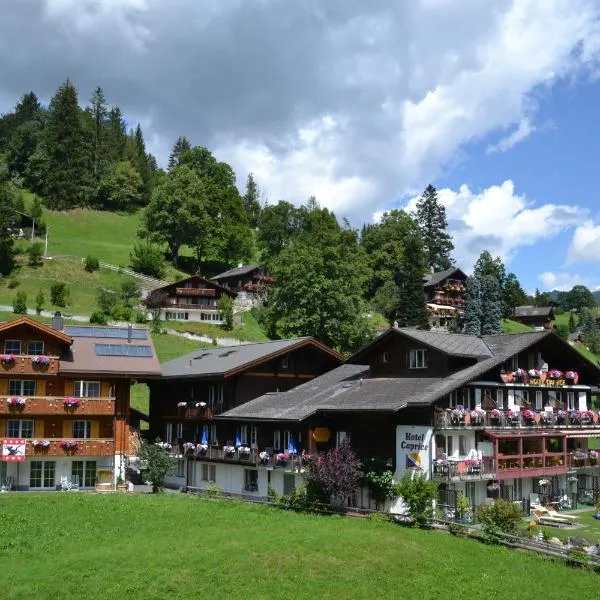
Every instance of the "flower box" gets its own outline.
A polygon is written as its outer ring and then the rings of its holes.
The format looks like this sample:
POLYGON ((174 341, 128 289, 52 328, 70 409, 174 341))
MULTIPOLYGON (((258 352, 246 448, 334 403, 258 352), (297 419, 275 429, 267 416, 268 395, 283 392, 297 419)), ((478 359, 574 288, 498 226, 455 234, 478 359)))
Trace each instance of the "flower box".
POLYGON ((0 356, 0 363, 4 366, 10 366, 14 365, 15 361, 15 356, 11 354, 3 354, 1 355, 0 356))
POLYGON ((50 441, 45 439, 37 439, 33 441, 33 446, 35 450, 41 450, 48 449, 50 445, 50 441))
POLYGON ((579 379, 579 374, 576 372, 571 370, 566 372, 564 376, 566 380, 569 385, 575 385, 577 384, 579 379))
POLYGON ((7 399, 7 405, 10 407, 14 408, 21 409, 25 406, 26 402, 26 399, 22 397, 11 397, 7 399))
POLYGON ((75 450, 77 449, 79 445, 77 440, 62 440, 60 444, 61 448, 66 451, 70 451, 75 450))
POLYGON ((239 446, 238 449, 238 453, 241 455, 249 455, 250 453, 250 448, 246 446, 239 446))
POLYGON ((456 408, 451 411, 450 416, 450 421, 452 425, 457 425, 464 424, 465 420, 465 417, 467 413, 464 409, 460 408, 456 408))
POLYGON ((177 405, 177 407, 181 409, 182 408, 186 408, 187 406, 187 402, 178 402, 177 405))
POLYGON ((63 399, 63 405, 65 409, 70 409, 75 408, 80 405, 80 400, 77 398, 72 397, 68 397, 63 399))
POLYGON ((536 416, 536 412, 529 410, 525 410, 521 412, 522 415, 526 425, 530 426, 534 424, 536 416))
POLYGON ((566 422, 566 415, 567 415, 566 411, 562 410, 558 410, 556 414, 557 423, 563 426, 566 422))
POLYGON ((290 454, 286 452, 287 453, 278 453, 276 456, 276 464, 279 466, 286 466, 291 456, 290 454))
POLYGON ((259 453, 259 460, 262 465, 264 465, 268 464, 271 458, 270 454, 265 451, 263 451, 259 453))
POLYGON ((44 367, 48 367, 51 363, 51 358, 47 356, 42 355, 38 355, 31 358, 32 365, 37 366, 44 367))
POLYGON ((481 425, 483 424, 484 416, 484 412, 479 410, 474 410, 470 412, 470 419, 471 425, 476 426, 481 425))
POLYGON ((193 451, 195 448, 195 444, 190 442, 187 442, 183 444, 183 450, 184 454, 187 454, 189 452, 193 451))
POLYGON ((233 446, 224 446, 223 448, 223 452, 225 457, 231 457, 235 456, 236 448, 233 446))
POLYGON ((548 375, 549 379, 554 380, 558 380, 562 378, 564 374, 560 371, 556 369, 553 369, 548 372, 548 375))
POLYGON ((516 411, 509 410, 504 414, 506 414, 506 418, 509 425, 516 426, 520 424, 520 413, 516 411))
POLYGON ((195 450, 195 454, 199 456, 205 456, 208 451, 208 445, 206 444, 198 444, 195 450))

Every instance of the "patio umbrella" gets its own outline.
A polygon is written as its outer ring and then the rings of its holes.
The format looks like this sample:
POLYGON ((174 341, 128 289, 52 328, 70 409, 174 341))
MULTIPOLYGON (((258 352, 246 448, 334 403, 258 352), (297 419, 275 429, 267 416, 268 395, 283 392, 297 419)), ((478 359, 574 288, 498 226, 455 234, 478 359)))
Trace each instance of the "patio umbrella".
POLYGON ((242 445, 239 431, 236 431, 235 444, 236 447, 238 447, 242 445))
POLYGON ((201 440, 201 444, 204 445, 208 445, 207 433, 206 429, 203 429, 201 440))
POLYGON ((288 452, 291 454, 297 454, 297 451, 295 446, 294 441, 292 436, 289 437, 288 452))

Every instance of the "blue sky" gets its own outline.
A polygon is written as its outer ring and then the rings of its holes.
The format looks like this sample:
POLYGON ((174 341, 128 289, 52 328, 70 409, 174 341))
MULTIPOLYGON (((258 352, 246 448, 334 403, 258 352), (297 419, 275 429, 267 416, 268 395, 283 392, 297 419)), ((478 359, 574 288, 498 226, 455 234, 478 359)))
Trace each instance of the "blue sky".
POLYGON ((527 289, 567 289, 577 283, 600 287, 600 218, 594 185, 598 160, 600 68, 600 2, 596 0, 410 0, 150 0, 22 0, 4 3, 0 26, 0 112, 10 110, 25 91, 34 90, 45 103, 67 76, 76 84, 83 104, 100 85, 110 104, 119 104, 129 123, 142 123, 148 149, 166 166, 170 148, 180 134, 234 166, 241 189, 251 171, 269 203, 284 199, 300 204, 311 195, 356 226, 378 219, 383 211, 399 206, 410 208, 428 183, 434 182, 447 209, 457 263, 468 271, 482 249, 501 256, 527 289))

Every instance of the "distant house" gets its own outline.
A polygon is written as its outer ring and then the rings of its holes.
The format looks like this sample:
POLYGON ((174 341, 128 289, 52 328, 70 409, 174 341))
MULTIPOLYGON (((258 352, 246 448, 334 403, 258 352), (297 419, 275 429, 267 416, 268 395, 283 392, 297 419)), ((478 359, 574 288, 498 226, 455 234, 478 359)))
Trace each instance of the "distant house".
POLYGON ((223 316, 219 310, 218 303, 223 294, 235 299, 237 293, 224 287, 213 281, 208 280, 198 275, 195 275, 153 290, 146 299, 147 306, 159 310, 161 318, 165 320, 199 321, 223 324, 223 316))
POLYGON ((242 265, 241 264, 236 267, 219 274, 211 279, 221 286, 236 292, 238 301, 253 301, 265 293, 274 280, 265 274, 262 268, 258 264, 242 265))
POLYGON ((551 306, 541 307, 528 306, 519 306, 514 309, 514 320, 528 326, 535 328, 552 328, 552 322, 555 317, 554 307, 551 306))
POLYGON ((433 330, 445 330, 451 322, 457 318, 461 319, 464 311, 467 276, 462 270, 456 267, 452 267, 443 271, 428 273, 424 276, 423 284, 430 326, 433 330))

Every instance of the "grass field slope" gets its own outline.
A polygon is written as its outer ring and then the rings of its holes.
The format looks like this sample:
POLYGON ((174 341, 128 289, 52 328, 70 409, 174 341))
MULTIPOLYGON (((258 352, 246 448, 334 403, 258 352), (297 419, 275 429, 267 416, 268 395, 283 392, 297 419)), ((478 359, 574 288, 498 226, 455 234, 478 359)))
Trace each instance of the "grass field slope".
POLYGON ((336 598, 369 599, 533 599, 596 598, 600 581, 599 576, 527 553, 498 548, 436 532, 407 529, 397 525, 367 520, 297 514, 266 506, 227 501, 205 500, 187 495, 157 495, 33 494, 6 494, 0 497, 0 554, 2 561, 2 600, 38 598, 147 600, 170 598, 181 600, 203 598, 214 600, 250 599, 307 600, 336 598))

